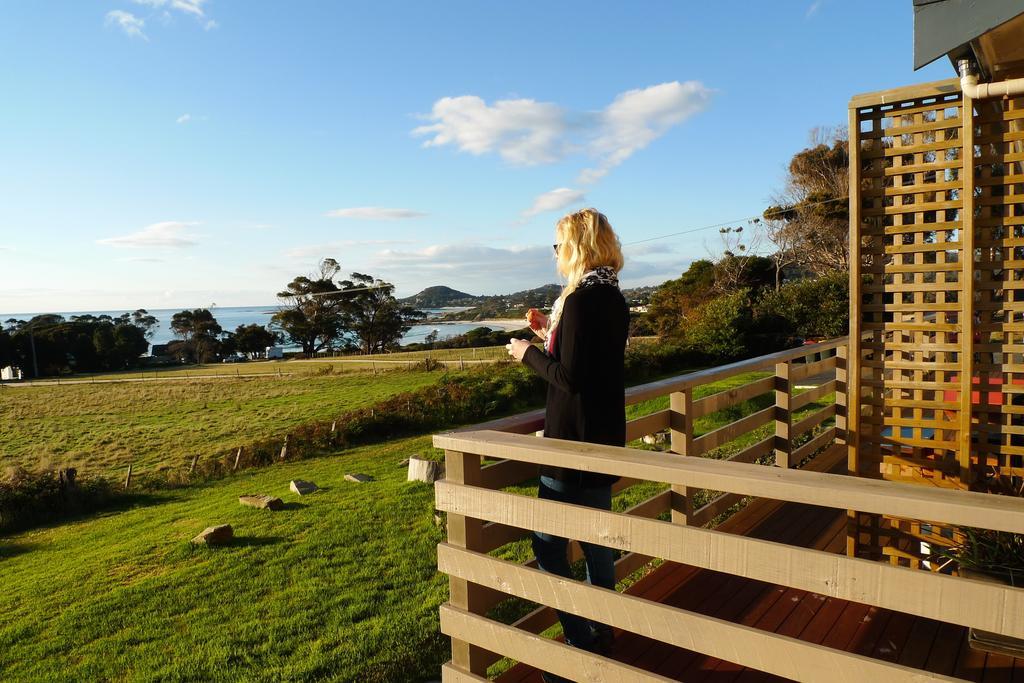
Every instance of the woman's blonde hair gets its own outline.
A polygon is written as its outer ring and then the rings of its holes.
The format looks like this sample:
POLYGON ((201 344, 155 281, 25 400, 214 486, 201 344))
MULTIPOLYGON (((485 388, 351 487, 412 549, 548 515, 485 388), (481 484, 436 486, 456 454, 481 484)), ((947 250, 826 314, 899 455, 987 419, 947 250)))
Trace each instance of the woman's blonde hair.
POLYGON ((593 208, 586 208, 565 216, 556 223, 556 239, 558 243, 556 250, 558 272, 567 280, 560 295, 556 309, 559 310, 566 297, 577 288, 581 279, 586 273, 599 267, 610 267, 617 273, 621 271, 624 262, 620 242, 606 216, 593 208))

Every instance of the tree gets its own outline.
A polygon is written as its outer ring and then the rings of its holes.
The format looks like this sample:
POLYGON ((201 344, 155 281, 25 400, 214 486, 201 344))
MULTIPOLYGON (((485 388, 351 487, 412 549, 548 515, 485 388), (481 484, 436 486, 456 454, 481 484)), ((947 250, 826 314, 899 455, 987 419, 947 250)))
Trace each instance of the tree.
POLYGON ((344 328, 355 336, 363 353, 372 353, 385 351, 396 346, 401 338, 413 325, 424 317, 423 313, 411 307, 400 304, 393 295, 394 286, 372 276, 359 273, 352 273, 349 280, 342 281, 342 292, 349 292, 343 300, 344 328))
POLYGON ((424 344, 433 349, 439 338, 439 331, 436 329, 434 329, 426 335, 424 339, 424 344))
POLYGON ((710 260, 703 259, 692 262, 687 271, 676 279, 667 281, 651 294, 647 317, 651 326, 659 336, 681 336, 683 324, 689 313, 702 301, 707 299, 713 291, 715 280, 715 265, 710 260))
POLYGON ((0 369, 8 366, 17 364, 17 357, 15 353, 15 346, 14 341, 11 335, 7 330, 0 328, 0 369))
POLYGON ((239 325, 234 332, 234 341, 238 351, 251 354, 263 354, 267 347, 275 345, 279 339, 279 334, 257 324, 239 325))
POLYGON ((174 314, 171 321, 171 329, 180 340, 178 344, 169 345, 172 353, 181 353, 198 363, 210 362, 215 359, 219 349, 218 338, 224 331, 211 312, 207 309, 183 310, 174 314))
MULTIPOLYGON (((811 146, 794 155, 790 163, 786 189, 764 213, 764 218, 784 224, 774 228, 778 237, 787 245, 796 263, 816 275, 850 271, 848 234, 849 208, 848 140, 844 129, 814 129, 811 135, 811 146)), ((773 239, 777 247, 781 245, 773 239)))
POLYGON ((151 340, 159 324, 158 319, 154 316, 150 315, 146 309, 138 309, 130 314, 130 321, 127 313, 122 316, 125 320, 125 324, 130 324, 142 330, 146 340, 151 340))
POLYGON ((284 333, 292 343, 301 346, 304 354, 310 356, 329 346, 341 337, 344 331, 345 315, 343 297, 335 294, 341 290, 333 280, 341 268, 334 258, 325 258, 320 262, 318 272, 310 275, 297 277, 278 295, 281 305, 272 318, 272 323, 284 333))

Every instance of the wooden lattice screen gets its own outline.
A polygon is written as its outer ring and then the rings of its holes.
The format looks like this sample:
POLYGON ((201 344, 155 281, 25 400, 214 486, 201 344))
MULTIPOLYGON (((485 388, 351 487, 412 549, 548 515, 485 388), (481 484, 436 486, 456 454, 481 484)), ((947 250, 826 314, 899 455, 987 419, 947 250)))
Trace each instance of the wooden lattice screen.
MULTIPOLYGON (((1008 491, 1020 485, 1024 443, 1024 339, 1024 153, 1024 100, 964 100, 956 79, 856 97, 850 107, 851 239, 851 327, 848 382, 850 470, 855 475, 944 487, 1008 491)), ((949 544, 955 530, 914 522, 852 512, 848 547, 850 554, 920 567, 924 543, 949 544)))

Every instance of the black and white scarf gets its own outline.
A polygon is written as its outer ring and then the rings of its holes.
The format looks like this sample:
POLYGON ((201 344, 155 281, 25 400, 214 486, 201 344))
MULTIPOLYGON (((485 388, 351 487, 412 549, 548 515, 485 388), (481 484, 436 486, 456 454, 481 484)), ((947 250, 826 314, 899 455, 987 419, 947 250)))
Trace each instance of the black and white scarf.
MULTIPOLYGON (((601 266, 584 274, 575 289, 581 289, 603 284, 619 288, 619 281, 615 269, 607 266, 601 266)), ((549 354, 556 335, 555 331, 561 315, 563 300, 560 296, 556 301, 549 319, 549 331, 544 345, 549 354)))

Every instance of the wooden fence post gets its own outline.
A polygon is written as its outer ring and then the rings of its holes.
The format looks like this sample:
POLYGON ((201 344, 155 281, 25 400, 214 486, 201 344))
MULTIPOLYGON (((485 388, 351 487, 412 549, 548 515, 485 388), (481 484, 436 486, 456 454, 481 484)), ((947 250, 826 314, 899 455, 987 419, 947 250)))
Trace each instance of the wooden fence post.
MULTIPOLYGON (((448 544, 476 551, 482 551, 483 521, 448 512, 447 517, 448 544)), ((445 451, 445 478, 457 484, 479 485, 481 480, 481 456, 454 451, 445 451)), ((449 577, 450 595, 448 604, 475 614, 484 614, 485 587, 460 578, 449 577)), ((452 665, 478 676, 485 676, 488 665, 491 660, 486 651, 467 642, 452 638, 452 665)))
MULTIPOLYGON (((673 392, 670 397, 670 447, 672 452, 685 456, 692 454, 693 429, 692 389, 688 388, 680 392, 673 392)), ((682 485, 671 485, 671 519, 673 523, 687 524, 693 513, 693 495, 695 490, 682 485)))
POLYGON ((124 490, 128 490, 130 486, 132 475, 132 464, 130 463, 127 468, 127 472, 124 484, 124 490))
POLYGON ((789 462, 792 451, 792 421, 791 404, 792 398, 791 365, 788 361, 775 365, 775 436, 774 449, 776 466, 789 468, 797 464, 789 462))
POLYGON ((200 457, 200 454, 195 454, 192 458, 189 469, 189 474, 193 473, 200 457))
POLYGON ((280 453, 279 459, 283 461, 286 458, 287 454, 289 438, 289 435, 286 434, 284 438, 284 442, 282 447, 280 453))
POLYGON ((846 390, 847 382, 847 366, 848 346, 844 345, 836 348, 836 368, 835 372, 836 388, 836 416, 835 420, 836 432, 836 442, 845 444, 847 441, 846 437, 847 425, 847 407, 848 403, 846 390))

